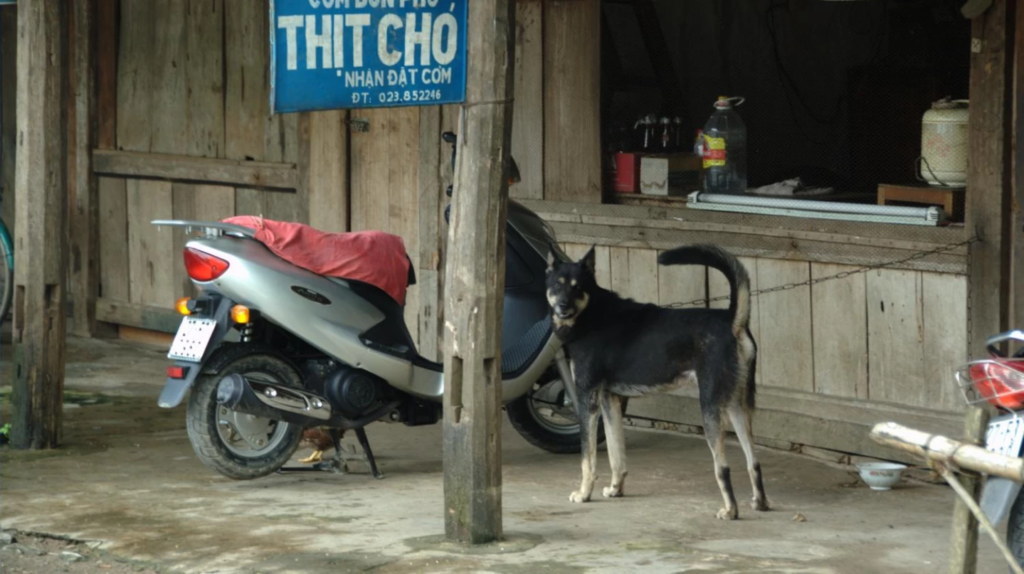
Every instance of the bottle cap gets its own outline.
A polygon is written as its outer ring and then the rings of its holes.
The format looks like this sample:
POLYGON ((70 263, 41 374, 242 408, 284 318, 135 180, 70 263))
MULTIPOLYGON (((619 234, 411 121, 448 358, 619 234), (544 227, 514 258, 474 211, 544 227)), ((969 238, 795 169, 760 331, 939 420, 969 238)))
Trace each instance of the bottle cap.
POLYGON ((715 102, 714 107, 717 109, 729 109, 735 106, 741 105, 745 100, 745 98, 739 97, 735 97, 719 96, 718 100, 715 102))

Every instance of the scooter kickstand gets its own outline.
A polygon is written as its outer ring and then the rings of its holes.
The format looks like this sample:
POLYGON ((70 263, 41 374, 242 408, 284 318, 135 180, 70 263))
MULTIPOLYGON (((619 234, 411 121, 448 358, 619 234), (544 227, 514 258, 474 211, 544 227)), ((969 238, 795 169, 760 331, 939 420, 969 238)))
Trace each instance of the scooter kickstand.
POLYGON ((335 451, 333 464, 335 471, 346 475, 349 471, 347 463, 343 456, 343 448, 341 444, 341 440, 345 432, 336 428, 329 429, 329 434, 332 440, 335 451))
POLYGON ((375 479, 380 479, 384 478, 383 473, 378 469, 364 428, 358 428, 355 431, 361 447, 363 450, 366 457, 366 460, 375 479))

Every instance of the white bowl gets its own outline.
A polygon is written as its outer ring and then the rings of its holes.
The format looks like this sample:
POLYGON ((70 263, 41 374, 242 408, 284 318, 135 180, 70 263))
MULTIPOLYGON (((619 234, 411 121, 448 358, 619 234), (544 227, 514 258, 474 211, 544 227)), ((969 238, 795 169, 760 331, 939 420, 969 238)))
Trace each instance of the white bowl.
POLYGON ((873 490, 886 491, 899 482, 903 472, 908 466, 899 463, 881 462, 865 462, 856 464, 859 471, 861 479, 873 490))

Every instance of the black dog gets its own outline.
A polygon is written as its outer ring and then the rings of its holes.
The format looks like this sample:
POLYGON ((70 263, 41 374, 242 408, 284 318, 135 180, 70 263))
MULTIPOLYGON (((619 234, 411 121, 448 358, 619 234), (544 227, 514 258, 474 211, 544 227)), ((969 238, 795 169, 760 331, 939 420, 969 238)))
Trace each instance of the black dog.
POLYGON ((577 391, 583 455, 581 488, 570 495, 571 502, 588 502, 595 482, 598 408, 603 416, 612 475, 611 485, 603 490, 604 497, 622 497, 626 468, 622 413, 625 399, 672 390, 691 383, 698 386, 705 433, 714 457, 715 473, 726 506, 716 514, 720 519, 737 519, 738 511, 725 455, 723 422, 727 413, 746 456, 753 492, 752 508, 761 511, 769 509, 762 482, 760 466, 753 453, 751 421, 755 406, 755 372, 756 344, 749 330, 750 306, 749 278, 745 269, 735 257, 716 246, 702 245, 678 248, 659 255, 660 265, 705 265, 725 273, 731 288, 730 309, 668 309, 627 299, 596 285, 594 248, 575 264, 548 260, 547 293, 557 334, 567 347, 577 391))

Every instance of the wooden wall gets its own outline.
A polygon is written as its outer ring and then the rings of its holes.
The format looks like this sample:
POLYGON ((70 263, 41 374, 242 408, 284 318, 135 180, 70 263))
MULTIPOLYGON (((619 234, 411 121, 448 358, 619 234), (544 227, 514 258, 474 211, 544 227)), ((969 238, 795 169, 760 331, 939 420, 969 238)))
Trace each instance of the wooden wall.
POLYGON ((157 229, 148 222, 160 218, 215 220, 234 215, 261 215, 273 219, 311 222, 328 231, 348 230, 347 147, 345 116, 340 112, 273 115, 269 114, 268 13, 266 3, 246 0, 102 0, 111 17, 99 19, 98 93, 100 134, 94 169, 100 176, 100 299, 97 308, 100 321, 165 327, 171 323, 152 317, 153 310, 169 307, 176 298, 192 291, 179 256, 185 240, 183 230, 157 229))
MULTIPOLYGON (((378 229, 402 235, 415 266, 427 280, 427 297, 413 289, 407 307, 412 334, 418 341, 420 329, 435 333, 446 227, 438 217, 447 201, 442 192, 450 180, 447 146, 442 147, 441 131, 458 129, 457 108, 393 108, 321 113, 270 115, 268 108, 268 14, 265 0, 118 0, 120 26, 111 30, 118 40, 106 62, 100 49, 100 125, 109 127, 110 137, 100 137, 100 148, 114 152, 98 158, 101 220, 100 321, 135 322, 191 290, 179 258, 185 235, 179 230, 158 229, 148 223, 156 218, 213 219, 241 213, 304 222, 331 231, 378 229), (243 167, 274 175, 278 183, 267 185, 268 177, 237 177, 243 167), (328 172, 320 180, 307 174, 308 164, 319 160, 328 172), (104 96, 104 73, 112 79, 104 96)), ((518 197, 601 202, 598 119, 599 3, 523 0, 519 5, 515 143, 513 149, 525 181, 511 192, 518 197), (594 66, 569 66, 569 59, 590 58, 594 66), (570 43, 565 38, 587 38, 583 43, 570 43), (590 128, 569 130, 576 123, 590 128)))
MULTIPOLYGON (((296 163, 298 154, 297 117, 268 114, 267 13, 261 3, 238 0, 197 0, 154 2, 143 0, 120 1, 120 25, 116 58, 115 150, 188 157, 296 163)), ((261 214, 271 218, 296 219, 300 215, 296 189, 267 191, 244 187, 147 178, 100 177, 101 240, 101 298, 145 306, 167 307, 183 294, 191 291, 180 257, 185 235, 180 231, 153 227, 148 221, 161 218, 214 220, 237 214, 261 214)))
MULTIPOLYGON (((117 40, 99 44, 99 148, 93 162, 100 177, 101 284, 97 312, 99 321, 173 332, 178 320, 168 310, 176 298, 190 291, 181 260, 183 233, 149 225, 154 218, 214 219, 240 213, 306 222, 327 231, 378 229, 401 235, 419 276, 407 299, 407 322, 423 356, 438 359, 447 228, 442 216, 451 175, 448 146, 442 144, 441 132, 458 130, 459 106, 340 111, 271 116, 268 112, 267 15, 265 0, 101 0, 119 6, 120 17, 101 20, 101 37, 117 40)), ((776 222, 738 223, 721 214, 693 214, 601 205, 598 78, 599 24, 598 2, 519 0, 518 5, 515 114, 513 148, 523 180, 509 192, 553 221, 568 253, 580 256, 591 242, 598 243, 598 282, 627 296, 665 304, 723 295, 729 290, 720 274, 702 269, 657 267, 657 250, 695 241, 713 241, 744 256, 754 288, 801 282, 952 241, 953 230, 907 230, 907 236, 889 240, 865 232, 847 233, 805 221, 790 229, 776 222)), ((767 435, 840 449, 871 452, 864 426, 890 412, 919 418, 922 426, 945 422, 962 407, 951 380, 952 370, 966 358, 966 266, 962 250, 923 259, 903 268, 882 270, 766 295, 754 300, 752 327, 760 349, 758 365, 759 399, 773 422, 767 435), (825 418, 849 421, 849 427, 822 426, 825 418)), ((637 402, 630 412, 688 424, 700 424, 691 396, 637 402)))

